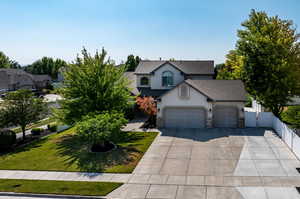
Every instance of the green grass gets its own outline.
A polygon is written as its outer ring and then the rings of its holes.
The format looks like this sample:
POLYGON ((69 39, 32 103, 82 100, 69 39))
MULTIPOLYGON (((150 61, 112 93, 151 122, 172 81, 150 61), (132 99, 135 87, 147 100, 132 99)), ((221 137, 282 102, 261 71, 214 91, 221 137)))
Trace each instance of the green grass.
MULTIPOLYGON (((46 118, 48 119, 41 120, 37 122, 31 124, 26 127, 26 130, 33 128, 35 128, 45 125, 49 124, 55 121, 53 120, 55 119, 50 118, 46 118)), ((19 127, 15 127, 17 128, 13 128, 12 131, 14 131, 16 133, 21 133, 22 131, 23 130, 19 127)))
POLYGON ((112 191, 122 185, 122 183, 100 182, 89 182, 57 181, 35 180, 22 180, 0 179, 0 192, 8 192, 23 193, 46 194, 74 195, 93 196, 104 196, 112 191))
POLYGON ((75 128, 71 128, 61 133, 48 136, 43 138, 13 152, 0 155, 0 169, 21 170, 33 170, 56 171, 76 171, 99 172, 122 173, 131 173, 143 155, 157 135, 157 133, 151 132, 123 132, 116 143, 120 147, 108 153, 90 153, 86 144, 79 138, 75 132, 75 128))

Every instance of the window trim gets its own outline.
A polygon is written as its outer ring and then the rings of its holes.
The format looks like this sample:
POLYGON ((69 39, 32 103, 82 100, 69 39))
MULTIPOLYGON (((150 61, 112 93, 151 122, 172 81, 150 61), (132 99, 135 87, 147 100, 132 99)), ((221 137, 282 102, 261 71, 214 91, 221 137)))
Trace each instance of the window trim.
POLYGON ((173 72, 169 71, 164 71, 162 74, 162 86, 165 87, 169 87, 174 86, 174 76, 173 72), (167 81, 166 85, 164 82, 164 77, 165 78, 167 78, 165 81, 167 81), (166 73, 168 73, 171 75, 169 76, 165 76, 166 73), (171 84, 167 83, 170 81, 171 81, 171 84), (167 79, 170 78, 172 79, 167 79))
POLYGON ((149 86, 150 80, 149 82, 149 77, 144 76, 140 78, 140 85, 143 86, 149 86), (142 81, 147 80, 147 84, 142 83, 144 82, 142 81))

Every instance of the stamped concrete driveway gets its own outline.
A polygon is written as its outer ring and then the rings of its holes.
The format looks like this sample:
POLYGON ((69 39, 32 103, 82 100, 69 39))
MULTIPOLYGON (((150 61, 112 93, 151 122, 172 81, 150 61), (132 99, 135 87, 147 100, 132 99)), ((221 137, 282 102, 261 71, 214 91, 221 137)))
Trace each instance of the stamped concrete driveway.
POLYGON ((132 176, 125 185, 110 194, 109 198, 181 198, 222 199, 226 198, 235 199, 270 199, 277 198, 283 199, 300 198, 295 186, 300 184, 300 175, 295 168, 300 167, 300 162, 275 133, 271 130, 260 128, 238 129, 230 129, 220 128, 218 129, 167 129, 161 130, 161 135, 157 137, 136 168, 132 176))

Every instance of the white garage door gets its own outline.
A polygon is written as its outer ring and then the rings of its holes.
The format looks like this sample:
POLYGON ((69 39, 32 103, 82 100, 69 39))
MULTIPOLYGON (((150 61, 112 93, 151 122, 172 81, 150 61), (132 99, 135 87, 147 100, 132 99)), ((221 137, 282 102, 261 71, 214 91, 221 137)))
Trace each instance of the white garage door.
POLYGON ((201 108, 181 108, 177 107, 179 108, 167 108, 165 112, 165 127, 168 128, 205 128, 206 119, 205 114, 205 110, 201 108))
POLYGON ((236 128, 238 125, 238 115, 237 108, 235 107, 217 106, 214 108, 213 115, 213 126, 216 127, 225 127, 236 128))

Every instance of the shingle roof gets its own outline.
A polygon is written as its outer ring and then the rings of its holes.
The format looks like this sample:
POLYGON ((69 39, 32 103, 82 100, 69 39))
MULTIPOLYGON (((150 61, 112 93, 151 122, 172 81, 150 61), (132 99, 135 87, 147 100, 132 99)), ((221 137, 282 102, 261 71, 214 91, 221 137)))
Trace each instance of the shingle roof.
POLYGON ((168 92, 169 90, 158 89, 154 89, 146 88, 139 87, 138 89, 141 96, 150 96, 155 97, 153 98, 159 97, 164 94, 168 92))
POLYGON ((179 70, 186 74, 191 74, 189 75, 196 74, 206 74, 213 75, 214 73, 214 61, 203 61, 199 60, 191 61, 182 60, 174 61, 154 61, 142 60, 144 61, 140 61, 140 62, 136 69, 135 73, 138 74, 148 74, 159 68, 161 66, 167 63, 169 63, 179 70))
POLYGON ((32 75, 35 82, 36 81, 51 81, 51 77, 48 75, 32 75))
POLYGON ((246 101, 246 93, 243 82, 240 80, 193 80, 189 79, 184 81, 195 89, 207 96, 210 99, 214 101, 246 101))

